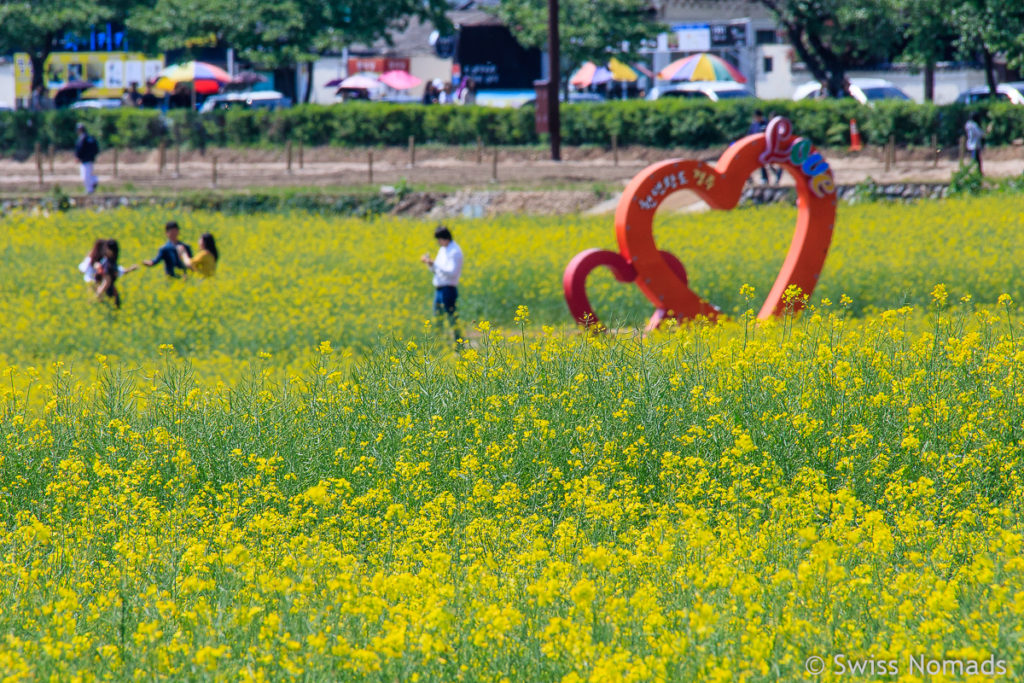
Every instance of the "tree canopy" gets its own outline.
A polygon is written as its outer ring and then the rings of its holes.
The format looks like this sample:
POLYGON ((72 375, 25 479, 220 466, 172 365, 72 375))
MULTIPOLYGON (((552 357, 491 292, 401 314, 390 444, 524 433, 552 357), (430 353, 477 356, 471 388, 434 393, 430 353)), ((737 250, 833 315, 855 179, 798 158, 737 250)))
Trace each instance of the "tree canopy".
POLYGON ((168 49, 197 45, 234 48, 242 58, 266 67, 296 64, 328 49, 338 49, 355 42, 370 43, 404 27, 411 17, 427 18, 443 29, 446 25, 445 12, 448 8, 446 0, 319 0, 258 0, 3 0, 0 4, 0 53, 27 52, 31 55, 37 84, 42 82, 42 66, 47 56, 65 33, 111 22, 126 26, 133 38, 133 43, 146 49, 168 49))
MULTIPOLYGON (((559 13, 560 51, 563 64, 573 67, 589 61, 604 65, 613 55, 623 59, 635 58, 643 41, 651 39, 666 28, 651 20, 647 11, 651 4, 646 0, 559 0, 559 13)), ((494 12, 510 29, 520 43, 527 47, 546 48, 548 39, 547 22, 547 0, 503 0, 494 12)), ((562 77, 567 79, 567 72, 563 69, 562 77)))
POLYGON ((1024 66, 1024 4, 1017 0, 757 0, 774 14, 797 53, 816 79, 826 84, 830 95, 840 95, 846 88, 845 73, 850 67, 874 55, 898 55, 926 68, 926 75, 937 60, 941 59, 950 40, 954 40, 959 56, 968 59, 979 59, 983 62, 990 87, 995 87, 994 56, 1003 53, 1010 67, 1024 66))
POLYGON ((32 59, 36 84, 42 83, 42 65, 57 40, 68 32, 109 22, 123 23, 129 11, 137 10, 150 4, 151 0, 4 0, 0 5, 0 53, 27 52, 32 59))
POLYGON ((872 55, 892 53, 902 38, 898 26, 893 21, 892 0, 758 0, 775 15, 796 52, 815 78, 826 85, 830 95, 837 96, 846 91, 845 72, 850 65, 872 55))
POLYGON ((339 49, 354 42, 370 43, 404 27, 409 19, 414 16, 430 20, 443 27, 448 6, 444 0, 376 0, 369 2, 353 0, 213 0, 157 0, 151 5, 132 13, 128 23, 134 32, 148 37, 158 48, 165 49, 194 43, 235 48, 242 58, 269 67, 294 64, 311 58, 327 49, 339 49))

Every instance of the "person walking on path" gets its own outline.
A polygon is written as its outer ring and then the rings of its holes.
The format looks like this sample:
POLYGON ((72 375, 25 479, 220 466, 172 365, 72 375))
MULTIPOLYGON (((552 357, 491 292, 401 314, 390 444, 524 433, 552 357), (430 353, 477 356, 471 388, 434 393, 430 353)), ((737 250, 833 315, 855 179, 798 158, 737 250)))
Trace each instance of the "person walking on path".
POLYGON ((170 221, 165 226, 165 231, 168 241, 159 250, 157 255, 154 259, 142 261, 145 266, 150 267, 163 262, 167 276, 178 278, 177 270, 181 270, 184 274, 186 267, 179 254, 179 245, 188 257, 192 257, 192 248, 179 240, 180 229, 176 221, 170 221))
POLYGON ((78 135, 75 145, 75 155, 81 165, 81 176, 86 194, 93 194, 98 184, 98 179, 94 171, 94 162, 99 153, 99 145, 95 138, 87 132, 84 124, 80 122, 75 126, 78 135))
POLYGON ((420 260, 433 272, 432 283, 435 288, 434 311, 439 321, 439 327, 443 329, 443 315, 447 315, 449 324, 453 331, 457 349, 461 344, 461 334, 458 328, 457 302, 458 294, 458 284, 463 266, 463 252, 446 226, 438 225, 433 234, 439 246, 436 257, 432 259, 425 253, 420 260))
MULTIPOLYGON (((760 109, 754 109, 752 120, 748 130, 748 135, 754 135, 764 133, 767 127, 763 113, 760 109)), ((763 164, 760 169, 763 184, 767 185, 769 182, 768 170, 763 164)))
POLYGON ((977 164, 979 172, 983 174, 981 154, 983 143, 983 133, 979 123, 980 116, 977 112, 973 112, 970 116, 965 125, 966 142, 965 146, 972 160, 977 164))
POLYGON ((207 278, 214 275, 219 258, 219 254, 215 240, 210 232, 201 234, 199 242, 199 250, 194 258, 187 252, 184 243, 179 243, 177 247, 179 257, 187 269, 191 269, 202 277, 207 278))

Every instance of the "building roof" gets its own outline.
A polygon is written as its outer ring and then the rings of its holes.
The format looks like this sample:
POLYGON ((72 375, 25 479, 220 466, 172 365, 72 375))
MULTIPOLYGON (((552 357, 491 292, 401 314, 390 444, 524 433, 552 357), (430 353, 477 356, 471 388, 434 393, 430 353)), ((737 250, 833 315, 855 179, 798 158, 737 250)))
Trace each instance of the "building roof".
MULTIPOLYGON (((349 49, 351 53, 359 55, 371 55, 407 57, 433 53, 434 49, 430 39, 436 28, 431 22, 425 22, 417 18, 411 18, 405 29, 391 34, 391 42, 381 39, 370 45, 350 45, 349 49)), ((502 26, 501 22, 492 13, 479 8, 483 6, 496 6, 498 1, 484 0, 465 0, 459 3, 451 3, 457 7, 469 6, 465 9, 454 9, 446 14, 453 26, 502 26)))
POLYGON ((651 4, 657 9, 658 20, 668 22, 693 21, 697 22, 724 21, 743 18, 775 20, 774 14, 762 4, 754 0, 651 0, 651 4))

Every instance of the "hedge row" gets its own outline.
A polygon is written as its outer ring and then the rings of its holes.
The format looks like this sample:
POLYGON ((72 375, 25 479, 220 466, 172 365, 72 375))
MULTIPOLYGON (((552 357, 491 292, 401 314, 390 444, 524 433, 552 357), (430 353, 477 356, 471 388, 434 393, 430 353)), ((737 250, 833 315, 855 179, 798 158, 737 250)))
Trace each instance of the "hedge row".
MULTIPOLYGON (((201 115, 188 111, 172 111, 168 115, 146 110, 65 110, 41 113, 19 111, 0 113, 0 154, 26 155, 38 144, 64 149, 73 147, 75 121, 87 121, 103 147, 148 148, 177 139, 190 146, 273 146, 292 141, 311 145, 363 146, 406 144, 410 135, 420 143, 473 144, 479 138, 487 145, 521 145, 538 143, 532 108, 511 109, 359 103, 328 106, 302 105, 279 111, 237 110, 201 115)), ((727 143, 746 133, 754 107, 790 117, 797 132, 824 146, 849 145, 849 120, 856 117, 865 143, 882 144, 893 135, 898 145, 929 145, 934 134, 941 147, 956 146, 969 113, 978 110, 991 127, 986 143, 999 146, 1024 137, 1024 106, 994 103, 991 107, 884 102, 868 108, 851 100, 813 102, 769 101, 729 101, 716 103, 676 99, 653 102, 635 101, 562 105, 563 143, 570 145, 609 145, 616 134, 620 145, 707 148, 727 143)))

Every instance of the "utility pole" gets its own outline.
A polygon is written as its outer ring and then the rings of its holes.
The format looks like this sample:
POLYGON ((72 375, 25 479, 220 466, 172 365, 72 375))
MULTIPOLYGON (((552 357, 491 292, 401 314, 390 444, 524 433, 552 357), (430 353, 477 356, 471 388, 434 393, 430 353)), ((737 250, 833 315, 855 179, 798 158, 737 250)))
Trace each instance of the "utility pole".
POLYGON ((548 122, 551 150, 551 160, 556 161, 561 161, 560 146, 560 120, 559 107, 560 73, 559 34, 559 11, 558 0, 548 0, 548 27, 549 33, 548 56, 549 60, 548 97, 548 122))

